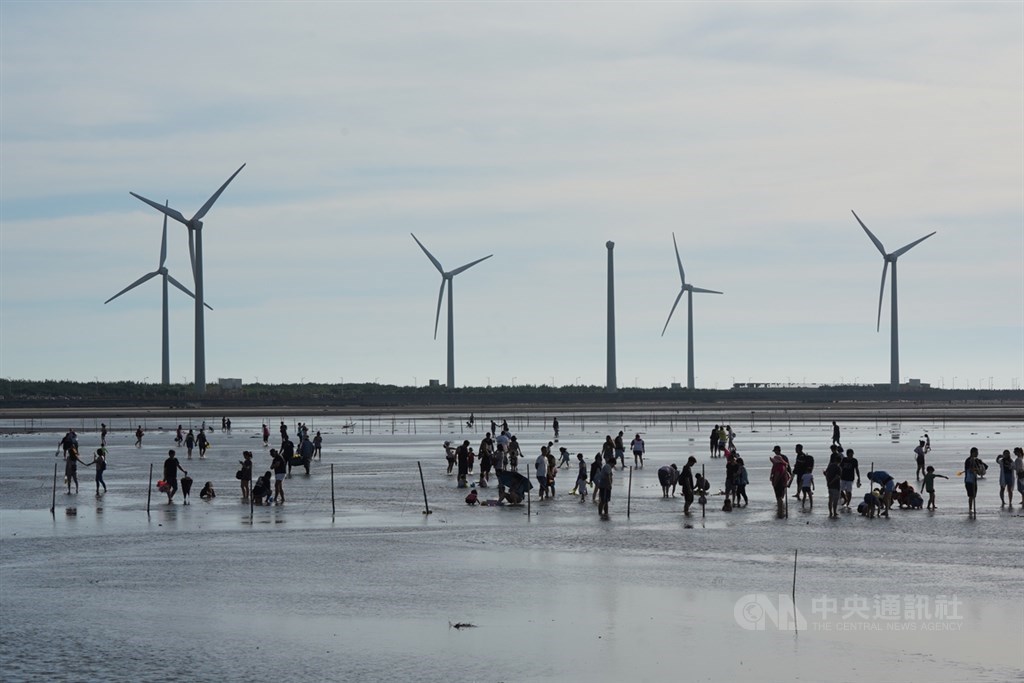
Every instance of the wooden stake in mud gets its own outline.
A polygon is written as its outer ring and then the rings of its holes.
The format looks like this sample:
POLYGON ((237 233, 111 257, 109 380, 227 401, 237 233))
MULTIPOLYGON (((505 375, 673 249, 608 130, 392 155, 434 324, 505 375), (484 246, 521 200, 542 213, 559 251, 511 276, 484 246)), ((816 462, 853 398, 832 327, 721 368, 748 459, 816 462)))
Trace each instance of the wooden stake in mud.
POLYGON ((55 501, 56 495, 57 479, 58 465, 55 461, 53 479, 53 487, 52 502, 50 510, 51 514, 55 516, 55 501))
MULTIPOLYGON (((527 490, 528 514, 528 520, 531 516, 531 497, 530 490, 527 490)), ((527 476, 528 482, 530 479, 530 465, 528 462, 526 466, 527 472, 527 476)))
POLYGON ((150 511, 150 507, 152 488, 152 479, 153 465, 151 462, 149 470, 149 484, 147 494, 147 503, 146 510, 148 515, 150 511))
POLYGON ((627 492, 627 520, 630 516, 631 506, 631 485, 633 469, 632 465, 629 469, 629 474, 627 492))
POLYGON ((424 497, 425 507, 423 514, 430 515, 432 513, 429 508, 425 486, 425 483, 422 471, 422 467, 420 461, 417 461, 423 494, 424 497))
POLYGON ((332 516, 334 516, 336 512, 335 496, 334 481, 334 465, 332 462, 330 466, 331 478, 331 488, 332 510, 332 516))
POLYGON ((793 574, 792 597, 792 601, 794 613, 794 631, 797 631, 797 622, 796 615, 797 611, 796 607, 795 596, 796 581, 797 565, 798 549, 794 549, 794 565, 793 574))

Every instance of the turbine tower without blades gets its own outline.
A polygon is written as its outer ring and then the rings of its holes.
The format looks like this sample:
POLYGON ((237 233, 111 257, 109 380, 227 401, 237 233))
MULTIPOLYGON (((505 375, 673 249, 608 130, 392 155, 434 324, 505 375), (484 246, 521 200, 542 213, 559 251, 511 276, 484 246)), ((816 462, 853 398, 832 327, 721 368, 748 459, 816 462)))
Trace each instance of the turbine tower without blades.
MULTIPOLYGON (((193 293, 169 274, 168 270, 165 266, 167 251, 167 215, 164 216, 160 258, 158 268, 140 278, 104 302, 106 304, 156 276, 161 275, 163 279, 162 284, 162 384, 170 385, 169 335, 168 282, 195 300, 193 293)), ((206 304, 206 308, 213 310, 210 306, 206 304)))
POLYGON ((887 272, 890 264, 892 264, 891 307, 891 350, 890 391, 899 391, 899 353, 898 330, 897 277, 897 259, 912 248, 935 234, 935 230, 924 237, 918 239, 891 253, 887 253, 881 242, 866 226, 856 213, 851 210, 855 218, 883 257, 883 267, 879 298, 878 316, 876 326, 876 331, 880 331, 880 319, 887 272))
POLYGON ((187 219, 178 211, 161 205, 133 192, 131 195, 186 226, 188 231, 190 255, 193 271, 195 287, 195 389, 197 394, 204 395, 206 386, 205 359, 205 333, 202 238, 202 220, 226 188, 246 165, 242 165, 206 202, 191 219, 187 219))
POLYGON ((607 349, 606 374, 606 393, 617 393, 616 348, 614 296, 614 241, 606 241, 607 257, 607 349))
POLYGON ((688 343, 687 366, 687 388, 693 391, 695 387, 694 356, 693 311, 693 302, 692 297, 693 293, 723 294, 723 292, 696 287, 686 282, 684 270, 679 254, 675 236, 673 232, 673 242, 681 283, 681 288, 674 302, 662 331, 663 337, 674 312, 684 293, 687 294, 688 304, 688 326, 687 337, 688 343))
POLYGON ((443 297, 446 283, 448 288, 447 305, 447 386, 450 390, 455 388, 454 368, 454 337, 453 314, 453 297, 452 290, 454 277, 475 265, 494 256, 489 255, 466 264, 451 271, 445 271, 441 264, 411 232, 410 234, 441 275, 442 279, 439 292, 435 324, 434 339, 436 340, 443 297))

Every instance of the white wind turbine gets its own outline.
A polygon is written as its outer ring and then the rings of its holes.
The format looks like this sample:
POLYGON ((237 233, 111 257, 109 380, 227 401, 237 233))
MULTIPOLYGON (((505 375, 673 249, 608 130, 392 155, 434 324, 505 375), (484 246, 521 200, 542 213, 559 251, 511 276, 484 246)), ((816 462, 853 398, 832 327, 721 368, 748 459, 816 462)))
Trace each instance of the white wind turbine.
POLYGON ((688 343, 687 366, 687 388, 692 391, 695 387, 694 359, 693 310, 692 293, 700 293, 721 294, 723 292, 695 287, 686 282, 684 270, 679 255, 676 239, 673 232, 673 241, 678 268, 681 280, 681 288, 671 309, 662 332, 663 337, 674 312, 684 293, 687 294, 688 304, 688 330, 687 335, 688 343))
POLYGON ((489 255, 450 271, 446 272, 441 264, 411 232, 413 238, 441 275, 442 280, 439 292, 434 336, 436 340, 442 301, 446 283, 448 287, 447 308, 447 385, 449 389, 454 389, 455 385, 454 374, 454 338, 453 315, 453 303, 452 286, 454 277, 473 266, 493 256, 489 255))
POLYGON ((202 247, 202 220, 228 185, 246 165, 244 163, 206 202, 191 219, 187 219, 177 210, 168 208, 132 192, 131 195, 186 226, 188 230, 189 243, 195 286, 195 388, 198 394, 204 394, 206 385, 205 374, 205 328, 202 247))
MULTIPOLYGON (((169 335, 168 282, 195 300, 193 293, 169 274, 168 270, 165 266, 167 251, 167 215, 164 216, 160 258, 158 268, 140 278, 103 303, 106 304, 147 281, 159 275, 162 276, 162 384, 170 385, 169 335)), ((210 306, 206 304, 206 308, 213 310, 210 306)))
POLYGON ((935 234, 935 231, 891 253, 887 253, 881 242, 871 232, 855 212, 851 211, 856 219, 883 257, 883 267, 879 299, 878 317, 875 330, 880 330, 880 319, 887 271, 890 263, 892 264, 891 307, 891 353, 890 386, 891 391, 899 391, 899 354, 898 331, 897 280, 897 259, 918 244, 935 234))

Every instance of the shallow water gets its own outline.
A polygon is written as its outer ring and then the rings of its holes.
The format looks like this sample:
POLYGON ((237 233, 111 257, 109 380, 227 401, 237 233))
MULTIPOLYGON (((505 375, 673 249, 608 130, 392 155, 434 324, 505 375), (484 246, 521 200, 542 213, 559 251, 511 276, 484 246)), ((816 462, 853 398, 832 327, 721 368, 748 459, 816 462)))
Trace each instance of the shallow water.
MULTIPOLYGON (((855 448, 865 475, 872 461, 901 479, 914 479, 913 446, 926 430, 933 440, 929 463, 952 479, 938 482, 938 512, 894 510, 890 519, 868 520, 854 513, 829 521, 823 494, 812 512, 800 513, 792 498, 789 519, 776 519, 767 477, 770 446, 803 442, 821 471, 831 432, 829 424, 750 425, 736 439, 750 473, 750 507, 723 514, 714 495, 704 517, 682 518, 680 498, 662 499, 656 467, 697 455, 718 490, 725 460, 707 458, 707 425, 658 422, 649 416, 610 426, 600 416, 562 417, 561 444, 592 459, 606 433, 644 431, 649 465, 633 472, 629 517, 626 510, 628 472, 617 476, 609 521, 599 521, 594 506, 568 497, 575 469, 561 471, 556 499, 521 508, 468 508, 445 469, 440 441, 482 436, 445 417, 425 419, 361 421, 345 434, 343 418, 318 416, 308 422, 326 436, 323 460, 285 482, 286 505, 253 510, 240 502, 233 476, 242 449, 256 451, 256 472, 269 463, 252 420, 235 419, 232 433, 214 432, 207 460, 181 460, 195 480, 192 505, 170 504, 156 491, 146 514, 149 464, 156 473, 172 441, 174 421, 149 418, 142 450, 126 428, 111 435, 106 496, 95 498, 91 469, 80 469, 80 492, 67 496, 60 481, 54 517, 50 513, 55 447, 62 430, 0 436, 0 667, 4 680, 231 680, 263 675, 301 680, 741 680, 860 680, 892 668, 929 681, 1019 680, 1024 669, 1024 603, 1018 599, 1024 556, 1024 516, 1000 507, 994 473, 981 482, 977 519, 968 518, 959 472, 968 447, 976 444, 992 468, 996 452, 1024 442, 1022 423, 843 423, 844 445, 855 448), (797 607, 809 623, 796 634, 762 617, 763 632, 741 628, 736 606, 745 594, 763 594, 775 603, 792 590, 794 549, 798 549, 797 607), (920 610, 896 619, 821 614, 821 595, 842 604, 913 595, 931 608, 955 596, 955 618, 923 618, 920 610), (220 496, 210 504, 196 498, 204 480, 213 480, 220 496), (421 460, 432 514, 425 515, 416 461, 421 460), (337 514, 331 514, 330 464, 334 465, 337 514), (448 622, 472 622, 477 628, 453 629, 448 622)), ((531 461, 550 435, 537 415, 512 425, 531 461)), ((96 448, 98 435, 79 428, 83 452, 96 448)))

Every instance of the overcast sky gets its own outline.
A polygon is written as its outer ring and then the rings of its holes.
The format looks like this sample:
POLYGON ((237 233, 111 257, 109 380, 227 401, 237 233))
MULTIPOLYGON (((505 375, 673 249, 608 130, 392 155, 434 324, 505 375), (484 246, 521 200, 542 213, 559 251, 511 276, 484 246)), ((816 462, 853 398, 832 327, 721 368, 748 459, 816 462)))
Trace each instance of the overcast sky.
MULTIPOLYGON (((605 384, 606 240, 615 241, 618 385, 660 386, 686 381, 686 298, 660 336, 680 283, 671 244, 674 231, 689 282, 724 294, 694 296, 697 386, 724 388, 734 381, 887 382, 889 377, 889 290, 875 331, 882 258, 850 213, 854 209, 890 252, 934 230, 938 233, 899 259, 901 375, 944 386, 1009 388, 1024 381, 1024 11, 1022 3, 162 3, 1 2, 0 20, 0 377, 43 379, 160 381, 160 287, 157 278, 104 306, 105 300, 159 264, 161 215, 128 194, 133 191, 192 215, 243 162, 247 164, 206 217, 204 232, 208 380, 424 383, 446 375, 445 317, 432 339, 440 276, 409 235, 412 231, 448 270, 492 253, 494 257, 455 277, 456 384, 605 384)), ((185 295, 171 289, 171 374, 175 383, 193 379, 193 306, 185 295)), ((171 222, 167 267, 191 289, 185 228, 171 222)))

